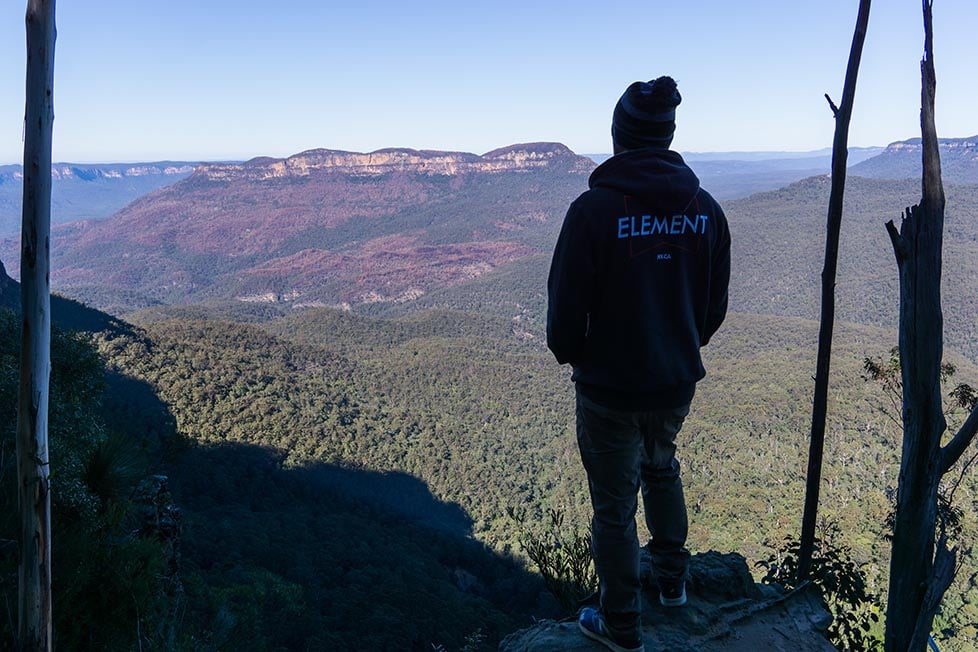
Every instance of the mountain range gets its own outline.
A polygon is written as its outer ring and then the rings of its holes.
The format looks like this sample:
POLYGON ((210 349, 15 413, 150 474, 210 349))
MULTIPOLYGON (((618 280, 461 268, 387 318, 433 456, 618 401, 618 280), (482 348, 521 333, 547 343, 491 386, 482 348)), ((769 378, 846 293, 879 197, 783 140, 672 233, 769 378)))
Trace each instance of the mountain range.
MULTIPOLYGON (((542 292, 550 253, 567 206, 584 189, 595 162, 553 142, 509 146, 483 155, 392 149, 365 154, 315 149, 284 159, 258 158, 244 163, 200 164, 190 177, 139 198, 108 219, 80 221, 55 227, 52 239, 53 284, 60 292, 116 314, 157 305, 231 301, 262 305, 285 312, 304 307, 331 306, 379 315, 398 315, 421 307, 464 308, 499 300, 499 313, 531 323, 542 318, 542 292)), ((814 318, 817 314, 825 213, 830 182, 828 175, 816 175, 774 190, 724 202, 734 240, 731 303, 737 311, 814 318)), ((919 181, 860 177, 855 172, 866 167, 881 177, 895 175, 920 153, 916 141, 904 141, 853 167, 847 186, 839 286, 840 317, 851 321, 889 327, 896 322, 897 276, 886 269, 892 257, 882 224, 919 199, 919 181)), ((977 282, 966 262, 978 258, 978 191, 974 185, 948 185, 947 271, 960 273, 946 287, 948 307, 959 323, 949 328, 948 342, 972 358, 978 357, 977 282)), ((975 138, 942 141, 945 168, 968 180, 975 138)), ((17 260, 16 239, 0 243, 0 257, 10 263, 17 260)))
MULTIPOLYGON (((107 217, 135 199, 160 187, 173 183, 190 175, 196 163, 164 161, 162 162, 122 164, 91 164, 55 163, 52 167, 52 225, 77 220, 107 217)), ((19 234, 22 220, 23 172, 21 165, 0 166, 0 235, 19 234)))
MULTIPOLYGON (((922 145, 920 137, 890 144, 879 155, 852 166, 850 172, 854 175, 886 179, 920 178, 921 172, 922 145)), ((959 184, 978 184, 978 135, 967 138, 940 139, 941 172, 944 183, 959 184)))
MULTIPOLYGON (((826 174, 830 171, 832 154, 830 148, 808 152, 743 152, 683 153, 684 158, 700 179, 702 185, 710 190, 714 197, 721 200, 740 199, 755 193, 773 190, 808 177, 826 174)), ((849 167, 876 156, 884 149, 880 147, 849 148, 847 162, 849 167)))
MULTIPOLYGON (((53 256, 55 289, 125 316, 86 326, 75 318, 102 314, 75 301, 55 299, 55 324, 98 333, 72 342, 94 347, 105 366, 105 393, 85 413, 78 400, 55 401, 53 424, 73 415, 125 435, 168 479, 182 516, 179 619, 185 649, 343 649, 430 649, 440 642, 459 648, 478 630, 493 644, 513 627, 553 611, 519 557, 528 535, 541 535, 551 509, 563 513, 568 534, 587 526, 587 489, 573 439, 573 394, 566 369, 556 365, 543 343, 548 259, 567 204, 584 188, 594 162, 557 144, 535 142, 484 154, 387 150, 367 154, 314 150, 284 159, 201 165, 187 178, 142 197, 111 217, 55 227, 53 256), (506 514, 525 508, 529 533, 506 514)), ((703 356, 708 370, 682 434, 682 459, 691 518, 690 547, 738 552, 753 562, 761 561, 797 530, 802 502, 828 178, 820 174, 724 204, 733 236, 732 313, 703 356)), ((882 223, 919 199, 919 180, 848 178, 838 282, 838 315, 821 513, 860 570, 874 592, 886 585, 886 523, 899 460, 899 433, 884 390, 863 378, 863 360, 887 355, 896 338, 896 267, 882 223)), ((978 281, 971 267, 978 256, 978 184, 948 184, 944 295, 947 354, 963 383, 978 379, 978 281)), ((978 582, 969 558, 945 601, 937 628, 945 650, 975 649, 978 582)), ((961 543, 978 540, 978 477, 970 473, 958 493, 961 543)), ((91 462, 77 465, 78 483, 128 456, 99 446, 91 462)), ((104 521, 122 525, 101 535, 118 543, 133 531, 120 508, 104 521)), ((16 282, 0 273, 0 304, 16 308, 16 282)), ((121 630, 151 631, 143 613, 120 619, 121 630)), ((76 377, 73 359, 60 359, 54 386, 76 377)), ((13 396, 13 366, 0 372, 4 397, 13 396)), ((2 361, 10 362, 16 336, 9 326, 2 361)), ((13 267, 16 241, 7 240, 1 258, 13 267)), ((133 493, 118 477, 112 494, 124 500, 133 493)))
MULTIPOLYGON (((482 155, 388 149, 367 155, 318 149, 281 160, 257 159, 241 164, 204 164, 190 178, 140 198, 109 219, 77 222, 54 229, 52 256, 55 285, 67 294, 116 311, 163 303, 186 303, 218 298, 309 305, 350 305, 409 300, 436 287, 457 283, 549 247, 553 229, 566 208, 566 199, 583 186, 594 163, 557 144, 511 146, 482 155)), ((14 260, 15 239, 6 240, 2 259, 14 260)))

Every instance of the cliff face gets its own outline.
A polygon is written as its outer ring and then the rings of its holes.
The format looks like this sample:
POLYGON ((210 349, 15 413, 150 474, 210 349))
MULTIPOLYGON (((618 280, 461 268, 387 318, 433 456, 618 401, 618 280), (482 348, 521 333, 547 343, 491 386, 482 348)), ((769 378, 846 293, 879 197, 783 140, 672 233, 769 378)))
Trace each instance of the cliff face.
POLYGON ((295 177, 307 177, 318 172, 341 174, 354 177, 369 177, 398 172, 432 176, 455 176, 469 173, 522 172, 551 168, 586 171, 593 167, 591 160, 576 155, 563 145, 554 143, 531 143, 494 150, 481 156, 458 152, 421 151, 409 149, 384 149, 369 153, 358 153, 324 149, 309 150, 284 159, 258 158, 239 164, 205 164, 198 167, 194 176, 213 181, 257 181, 295 177))
MULTIPOLYGON (((52 225, 83 219, 99 219, 107 217, 137 198, 188 177, 194 171, 195 163, 163 161, 157 162, 122 164, 92 164, 54 163, 51 168, 52 187, 51 214, 52 225)), ((0 165, 0 236, 19 236, 22 214, 23 180, 22 165, 0 165)), ((1 253, 13 263, 17 262, 8 249, 1 253)))
MULTIPOLYGON (((173 177, 186 176, 194 170, 194 164, 185 162, 160 162, 158 163, 116 164, 88 164, 56 163, 52 165, 51 174, 54 181, 74 180, 91 181, 102 179, 120 179, 144 177, 173 177)), ((0 184, 7 182, 21 183, 23 179, 22 166, 18 165, 0 166, 0 184)))
MULTIPOLYGON (((687 584, 688 603, 684 607, 667 609, 659 605, 656 590, 652 588, 647 557, 643 558, 643 585, 648 587, 642 597, 645 652, 834 652, 834 648, 824 636, 831 619, 814 587, 809 586, 785 594, 772 588, 754 584, 743 557, 735 553, 722 555, 713 551, 693 556, 690 566, 690 580, 687 584)), ((575 618, 563 622, 544 621, 506 637, 499 646, 499 652, 593 652, 601 647, 581 635, 575 618)))
MULTIPOLYGON (((953 139, 939 139, 939 148, 942 154, 946 152, 951 153, 956 153, 960 152, 964 155, 973 158, 978 158, 978 135, 972 137, 953 139)), ((922 138, 907 139, 909 140, 895 142, 888 145, 884 151, 890 153, 907 152, 917 154, 922 152, 922 138)))
MULTIPOLYGON (((484 154, 388 149, 363 154, 317 148, 282 159, 258 158, 242 163, 202 164, 189 177, 135 200, 105 220, 74 222, 54 229, 52 255, 54 287, 101 308, 121 312, 162 303, 181 303, 221 299, 276 303, 296 307, 323 305, 349 307, 366 304, 407 302, 434 291, 464 283, 510 263, 551 250, 568 203, 585 188, 594 162, 555 142, 510 145, 484 154)), ((20 251, 14 236, 0 242, 0 257, 15 265, 20 251)))
MULTIPOLYGON (((921 178, 922 143, 920 137, 890 144, 877 156, 853 166, 849 169, 851 175, 886 179, 921 178)), ((978 135, 973 137, 952 139, 939 139, 939 149, 942 166, 942 176, 945 183, 968 184, 978 184, 978 135)))

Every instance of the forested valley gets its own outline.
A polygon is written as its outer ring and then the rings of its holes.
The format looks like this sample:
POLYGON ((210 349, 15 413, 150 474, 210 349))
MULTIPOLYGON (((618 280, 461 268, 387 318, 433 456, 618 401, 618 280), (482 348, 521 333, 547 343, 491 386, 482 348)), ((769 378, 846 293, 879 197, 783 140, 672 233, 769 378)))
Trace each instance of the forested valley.
MULTIPOLYGON (((125 609, 92 610, 86 640, 103 644, 106 632, 135 631, 155 622, 159 644, 173 639, 181 646, 327 649, 339 641, 357 641, 368 648, 460 644, 476 630, 494 641, 534 615, 553 615, 553 606, 520 555, 516 523, 506 515, 509 506, 529 509, 529 523, 543 527, 548 508, 564 510, 568 528, 586 528, 588 501, 573 438, 573 407, 566 374, 536 340, 518 336, 507 321, 436 310, 397 320, 370 319, 322 309, 259 325, 213 320, 161 320, 93 340, 62 334, 58 340, 75 367, 55 367, 59 409, 53 416, 52 440, 79 446, 62 482, 79 494, 57 493, 58 521, 94 531, 75 540, 89 545, 55 559, 77 571, 80 592, 103 580, 97 559, 134 555, 119 583, 139 585, 144 592, 121 600, 125 609), (174 543, 136 526, 147 510, 135 490, 149 472, 166 475, 171 504, 179 511, 180 540, 174 543), (167 563, 178 564, 179 591, 158 579, 167 563), (93 614, 119 614, 117 623, 93 614)), ((752 561, 764 558, 798 528, 803 491, 814 323, 802 320, 734 314, 707 355, 711 376, 699 387, 695 409, 684 429, 683 451, 693 550, 739 551, 752 561)), ((884 586, 887 518, 900 446, 887 396, 863 378, 862 359, 877 354, 888 334, 870 327, 843 328, 837 354, 822 513, 827 523, 835 523, 877 592, 884 586)), ((962 642, 972 635, 973 568, 961 574, 944 610, 945 622, 962 642)), ((8 314, 5 324, 5 399, 14 393, 16 321, 8 314)), ((963 543, 976 537, 974 479, 968 475, 961 497, 963 543)), ((958 359, 960 377, 976 377, 972 363, 958 359)))
MULTIPOLYGON (((159 305, 113 317, 64 299, 55 306, 51 429, 53 481, 56 642, 62 649, 411 649, 494 649, 501 637, 536 618, 561 615, 519 542, 525 529, 543 531, 549 510, 561 510, 568 531, 586 532, 590 509, 574 436, 573 394, 568 369, 557 366, 544 344, 545 284, 549 254, 543 249, 560 224, 550 215, 520 239, 537 250, 467 279, 432 287, 409 301, 376 301, 346 309, 218 299, 199 304, 159 305), (512 509, 526 511, 522 525, 509 515, 512 509)), ((817 330, 815 298, 827 181, 817 177, 726 204, 735 247, 730 316, 704 353, 707 370, 680 438, 693 551, 738 551, 756 566, 799 533, 803 500, 817 330)), ((850 182, 839 291, 842 317, 834 347, 820 530, 849 549, 876 595, 886 590, 888 527, 900 456, 899 401, 865 371, 866 357, 885 365, 895 344, 896 273, 881 224, 914 200, 915 183, 854 178, 850 182)), ((945 275, 948 360, 955 368, 944 394, 958 382, 978 383, 974 260, 978 259, 977 185, 950 188, 945 275)), ((18 337, 14 283, 0 283, 0 371, 2 519, 0 523, 0 585, 9 606, 16 598, 16 471, 13 453, 18 337)), ((978 565, 968 553, 937 619, 936 634, 944 651, 969 651, 978 645, 978 565)), ((967 551, 978 538, 978 475, 968 471, 954 494, 958 541, 967 551)), ((0 619, 0 638, 10 640, 13 623, 0 619)), ((949 423, 963 418, 948 395, 949 423)))

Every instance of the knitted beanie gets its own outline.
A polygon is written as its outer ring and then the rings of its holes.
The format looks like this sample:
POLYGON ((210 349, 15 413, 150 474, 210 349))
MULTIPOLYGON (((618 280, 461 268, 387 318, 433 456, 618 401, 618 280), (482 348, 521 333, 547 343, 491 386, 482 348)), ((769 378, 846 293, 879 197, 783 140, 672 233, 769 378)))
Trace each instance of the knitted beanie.
POLYGON ((675 129, 675 107, 681 103, 681 96, 673 79, 667 75, 648 82, 634 82, 628 87, 615 106, 612 125, 612 140, 621 149, 628 150, 652 147, 666 148, 670 146, 675 129))

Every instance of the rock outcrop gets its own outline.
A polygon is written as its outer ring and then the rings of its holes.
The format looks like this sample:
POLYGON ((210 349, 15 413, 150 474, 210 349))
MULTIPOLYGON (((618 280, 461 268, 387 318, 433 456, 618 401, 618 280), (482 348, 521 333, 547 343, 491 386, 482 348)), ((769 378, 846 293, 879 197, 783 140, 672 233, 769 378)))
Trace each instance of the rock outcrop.
MULTIPOLYGON (((283 159, 261 158, 242 163, 205 164, 179 182, 137 199, 108 219, 75 222, 54 228, 52 236, 52 287, 99 308, 120 314, 156 305, 221 300, 236 300, 299 307, 407 303, 432 293, 462 285, 512 263, 550 252, 569 202, 585 187, 594 162, 557 143, 515 144, 483 154, 389 149, 369 153, 311 150, 283 159)), ((0 238, 0 257, 12 264, 19 253, 19 241, 0 238)))
MULTIPOLYGON (((173 162, 166 161, 153 163, 122 164, 118 163, 96 164, 52 163, 51 176, 53 181, 75 180, 86 181, 95 181, 101 179, 120 179, 136 177, 163 177, 168 176, 185 177, 194 170, 195 163, 187 162, 173 162)), ((0 166, 0 184, 7 182, 18 184, 23 182, 23 169, 21 165, 0 166)))
MULTIPOLYGON (((736 553, 724 554, 708 552, 693 556, 690 566, 690 580, 687 584, 688 603, 684 607, 667 609, 659 605, 647 557, 643 557, 644 608, 643 613, 644 641, 646 652, 834 652, 834 648, 824 636, 831 620, 814 585, 806 585, 793 591, 782 592, 772 587, 754 584, 743 557, 736 553)), ((605 649, 581 635, 575 618, 563 621, 542 621, 534 626, 509 635, 500 643, 499 652, 585 652, 605 649)))
POLYGON ((480 156, 472 153, 417 150, 401 148, 392 148, 363 153, 324 149, 309 150, 283 159, 260 157, 241 163, 199 165, 195 173, 196 178, 211 181, 249 180, 256 181, 294 177, 305 177, 318 172, 334 172, 355 177, 377 176, 397 172, 403 172, 432 176, 455 176, 468 173, 523 172, 555 167, 585 172, 595 167, 592 160, 575 154, 564 145, 557 143, 529 143, 497 149, 480 156))
MULTIPOLYGON (((850 175, 887 179, 902 179, 906 178, 919 179, 921 175, 922 146, 920 137, 892 143, 878 155, 849 168, 850 175)), ((939 145, 943 181, 947 183, 964 184, 978 184, 978 135, 966 138, 939 138, 939 145)))

